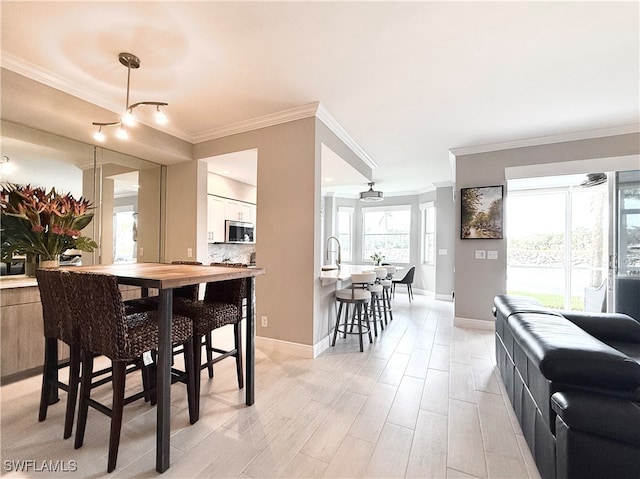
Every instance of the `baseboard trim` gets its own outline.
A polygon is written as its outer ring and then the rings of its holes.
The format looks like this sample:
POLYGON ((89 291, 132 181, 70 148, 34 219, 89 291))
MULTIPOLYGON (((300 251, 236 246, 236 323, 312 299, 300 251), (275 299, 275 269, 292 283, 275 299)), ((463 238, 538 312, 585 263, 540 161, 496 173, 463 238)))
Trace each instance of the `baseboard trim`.
POLYGON ((450 302, 454 301, 453 300, 453 295, 451 294, 435 294, 435 299, 438 300, 450 302))
POLYGON ((313 346, 265 337, 256 336, 255 340, 255 344, 257 348, 265 351, 269 351, 283 353, 298 356, 305 358, 315 358, 315 346, 313 346))
POLYGON ((483 320, 466 318, 454 317, 454 326, 471 329, 489 330, 492 331, 495 329, 495 322, 492 320, 483 320))

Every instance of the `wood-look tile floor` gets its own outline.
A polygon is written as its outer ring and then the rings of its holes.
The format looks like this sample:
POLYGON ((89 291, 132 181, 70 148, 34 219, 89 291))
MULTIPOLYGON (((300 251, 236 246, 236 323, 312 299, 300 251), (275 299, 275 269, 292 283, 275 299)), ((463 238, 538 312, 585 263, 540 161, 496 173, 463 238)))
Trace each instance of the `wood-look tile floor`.
MULTIPOLYGON (((540 478, 495 369, 493 332, 453 327, 453 304, 417 295, 410 305, 406 295, 397 294, 394 303, 394 319, 370 346, 365 340, 365 353, 359 353, 356 336, 341 339, 316 359, 304 359, 279 353, 256 351, 256 405, 244 406, 244 392, 237 389, 233 359, 217 363, 215 379, 209 380, 203 372, 200 422, 189 426, 185 388, 178 383, 172 387, 171 468, 160 476, 155 470, 155 408, 141 401, 126 406, 117 468, 109 477, 118 478, 147 477, 186 478, 227 477, 254 478, 295 477, 532 478, 540 478)), ((35 377, 0 387, 1 413, 2 474, 8 477, 105 477, 109 423, 108 417, 90 409, 84 446, 75 451, 72 439, 62 440, 65 394, 61 392, 61 401, 50 407, 46 422, 37 421, 41 377, 35 377), (33 461, 28 472, 11 471, 20 461, 33 461), (41 469, 54 466, 65 470, 49 473, 41 469)), ((135 390, 141 384, 138 373, 128 377, 128 388, 135 390)), ((103 400, 110 397, 109 387, 95 391, 103 400)), ((217 340, 227 342, 232 337, 223 331, 217 340)))

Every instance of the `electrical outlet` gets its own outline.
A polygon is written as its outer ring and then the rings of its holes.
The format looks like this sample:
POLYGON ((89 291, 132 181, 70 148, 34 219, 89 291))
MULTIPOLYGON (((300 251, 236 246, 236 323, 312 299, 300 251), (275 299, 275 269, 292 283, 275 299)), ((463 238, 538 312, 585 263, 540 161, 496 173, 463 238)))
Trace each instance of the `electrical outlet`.
POLYGON ((187 256, 188 258, 192 258, 193 254, 192 248, 187 248, 187 256))
POLYGON ((487 250, 487 259, 493 260, 497 260, 498 258, 498 251, 493 250, 489 250, 488 252, 487 250))
POLYGON ((144 252, 144 248, 142 247, 140 247, 139 250, 139 256, 142 257, 143 257, 144 252))
POLYGON ((268 327, 268 317, 266 316, 262 316, 261 319, 261 323, 262 327, 268 327))

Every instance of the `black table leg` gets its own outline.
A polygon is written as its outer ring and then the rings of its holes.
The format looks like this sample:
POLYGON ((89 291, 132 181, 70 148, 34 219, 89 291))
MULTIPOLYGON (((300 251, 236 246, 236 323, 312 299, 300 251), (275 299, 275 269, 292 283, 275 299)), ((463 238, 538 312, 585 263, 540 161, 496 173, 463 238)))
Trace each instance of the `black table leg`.
POLYGON ((167 470, 170 464, 170 393, 171 381, 170 372, 172 355, 171 346, 171 328, 173 289, 160 289, 159 294, 158 314, 159 328, 159 337, 157 367, 157 430, 156 453, 156 470, 161 473, 167 470))
POLYGON ((255 301, 254 292, 255 278, 247 276, 246 281, 247 298, 246 309, 247 320, 246 333, 246 345, 245 349, 246 361, 246 405, 251 406, 254 402, 254 385, 255 363, 255 301))

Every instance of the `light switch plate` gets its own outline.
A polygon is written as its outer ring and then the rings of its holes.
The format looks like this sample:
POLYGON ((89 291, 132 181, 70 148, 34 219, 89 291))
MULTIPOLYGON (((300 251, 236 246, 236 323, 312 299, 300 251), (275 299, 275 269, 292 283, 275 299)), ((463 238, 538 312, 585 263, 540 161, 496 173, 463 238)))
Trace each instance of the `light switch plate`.
POLYGON ((446 255, 448 254, 448 250, 446 249, 439 249, 438 254, 441 255, 446 255))
POLYGON ((486 259, 486 250, 475 250, 475 258, 478 259, 486 259))
POLYGON ((487 251, 487 258, 491 260, 497 260, 498 258, 498 252, 494 250, 491 250, 487 251))

